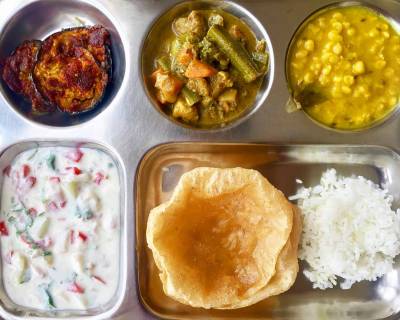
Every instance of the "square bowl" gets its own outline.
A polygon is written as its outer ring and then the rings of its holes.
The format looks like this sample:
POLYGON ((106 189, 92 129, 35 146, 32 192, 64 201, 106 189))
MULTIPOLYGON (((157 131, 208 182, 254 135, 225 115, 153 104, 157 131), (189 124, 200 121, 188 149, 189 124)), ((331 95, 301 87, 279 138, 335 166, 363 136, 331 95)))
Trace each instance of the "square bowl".
MULTIPOLYGON (((99 143, 93 142, 71 141, 63 141, 59 140, 49 141, 44 141, 30 140, 16 143, 6 148, 0 155, 0 167, 2 171, 21 153, 28 150, 34 150, 38 148, 53 147, 87 148, 101 151, 110 157, 117 170, 120 188, 119 195, 119 226, 120 230, 119 241, 119 257, 118 284, 115 292, 110 300, 106 303, 96 307, 83 310, 47 310, 28 308, 17 304, 10 299, 5 289, 3 277, 3 259, 4 255, 0 252, 1 256, 0 273, 0 315, 6 319, 24 319, 29 316, 40 319, 63 318, 88 318, 93 317, 97 319, 110 319, 114 313, 118 310, 123 300, 126 289, 126 282, 127 272, 126 268, 127 254, 126 227, 126 173, 122 162, 117 153, 109 147, 99 143)), ((4 176, 0 174, 0 193, 2 194, 3 182, 4 176)))

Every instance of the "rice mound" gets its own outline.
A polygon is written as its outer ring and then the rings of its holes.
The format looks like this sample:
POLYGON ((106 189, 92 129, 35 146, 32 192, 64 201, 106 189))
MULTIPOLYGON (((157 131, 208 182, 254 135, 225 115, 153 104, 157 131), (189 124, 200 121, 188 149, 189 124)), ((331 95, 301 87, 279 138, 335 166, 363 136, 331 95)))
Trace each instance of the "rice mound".
POLYGON ((307 262, 309 267, 304 270, 305 276, 313 283, 313 287, 322 289, 331 288, 337 284, 338 277, 343 279, 340 284, 341 289, 349 289, 354 283, 364 280, 373 281, 392 270, 395 256, 400 253, 400 226, 399 210, 395 211, 391 209, 393 197, 389 195, 387 190, 383 190, 377 185, 361 176, 345 177, 337 176, 336 170, 330 168, 322 175, 320 184, 314 187, 300 189, 297 194, 288 199, 297 201, 302 213, 303 225, 303 230, 299 253, 299 258, 307 262))

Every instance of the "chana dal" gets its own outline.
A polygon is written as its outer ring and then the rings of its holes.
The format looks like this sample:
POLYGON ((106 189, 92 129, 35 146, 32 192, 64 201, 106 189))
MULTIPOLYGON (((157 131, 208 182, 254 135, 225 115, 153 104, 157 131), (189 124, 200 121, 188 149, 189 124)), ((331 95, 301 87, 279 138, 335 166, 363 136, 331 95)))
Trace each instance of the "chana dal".
POLYGON ((386 18, 371 9, 360 6, 353 6, 328 9, 308 22, 295 38, 289 54, 289 80, 295 99, 312 118, 325 125, 333 128, 345 130, 355 130, 369 127, 387 117, 395 108, 399 100, 400 76, 400 37, 386 18))

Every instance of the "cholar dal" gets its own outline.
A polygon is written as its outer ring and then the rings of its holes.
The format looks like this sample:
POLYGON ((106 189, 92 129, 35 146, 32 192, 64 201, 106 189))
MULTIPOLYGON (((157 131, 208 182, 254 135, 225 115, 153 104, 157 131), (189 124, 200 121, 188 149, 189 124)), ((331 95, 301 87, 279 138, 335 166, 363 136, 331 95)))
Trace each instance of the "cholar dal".
POLYGON ((295 38, 289 54, 288 69, 289 80, 295 99, 310 116, 317 121, 332 128, 347 130, 354 130, 369 127, 390 114, 398 103, 400 82, 400 37, 385 17, 366 7, 357 6, 328 9, 308 22, 295 38))

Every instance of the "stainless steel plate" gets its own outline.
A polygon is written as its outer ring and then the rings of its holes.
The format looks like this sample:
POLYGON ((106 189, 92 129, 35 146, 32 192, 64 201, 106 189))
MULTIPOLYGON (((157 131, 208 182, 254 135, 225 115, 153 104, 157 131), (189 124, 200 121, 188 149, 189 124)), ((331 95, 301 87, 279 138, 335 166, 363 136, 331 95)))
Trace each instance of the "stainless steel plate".
MULTIPOLYGON (((202 141, 292 143, 322 143, 367 144, 384 145, 400 151, 400 118, 393 118, 381 126, 359 133, 343 135, 325 129, 313 124, 302 112, 287 114, 285 106, 289 96, 284 71, 286 49, 294 32, 301 22, 312 12, 337 0, 237 0, 233 1, 252 13, 268 32, 275 55, 275 73, 271 90, 269 96, 254 116, 232 129, 220 132, 204 133, 179 127, 168 121, 155 110, 142 85, 141 72, 141 48, 151 25, 169 8, 178 3, 178 0, 48 0, 47 3, 63 3, 65 7, 70 3, 75 2, 73 15, 93 23, 98 19, 88 19, 89 7, 94 8, 106 16, 114 25, 121 39, 125 60, 124 76, 120 86, 106 108, 94 117, 78 125, 67 127, 51 127, 32 122, 15 111, 12 103, 4 88, 0 88, 0 150, 4 150, 7 146, 23 141, 45 140, 50 141, 92 141, 110 147, 120 159, 125 171, 126 234, 128 250, 125 267, 127 272, 126 290, 123 302, 117 312, 112 318, 124 320, 155 319, 140 303, 136 271, 135 242, 135 231, 136 225, 134 200, 135 188, 135 173, 141 158, 148 149, 158 144, 174 141, 202 141)), ((15 17, 22 8, 45 0, 0 0, 0 30, 6 30, 6 25, 15 17)), ((400 2, 394 0, 366 1, 390 13, 397 21, 400 17, 400 2)), ((35 23, 36 28, 25 24, 25 34, 31 36, 29 30, 41 37, 47 36, 46 32, 40 33, 40 23, 35 23)), ((31 13, 32 16, 41 15, 44 25, 47 19, 53 19, 55 14, 50 11, 43 15, 44 7, 31 13)), ((303 312, 310 319, 320 319, 319 313, 303 312)), ((10 39, 19 37, 19 32, 17 27, 10 35, 10 39)), ((4 52, 13 49, 0 47, 0 52, 4 52)), ((11 319, 2 312, 1 316, 11 319)), ((64 27, 59 24, 54 28, 64 27)), ((3 31, 0 38, 5 36, 3 31)), ((396 176, 393 181, 399 180, 396 176)))
POLYGON ((144 157, 138 169, 136 188, 136 239, 138 282, 141 300, 148 310, 158 317, 174 319, 195 318, 220 319, 229 318, 254 319, 310 319, 310 315, 315 315, 319 319, 384 319, 391 316, 400 316, 400 265, 395 265, 395 270, 374 282, 365 281, 355 285, 350 290, 332 289, 323 291, 312 289, 311 283, 302 274, 302 266, 294 285, 287 293, 260 302, 256 305, 236 310, 207 310, 185 306, 167 297, 164 293, 152 255, 146 244, 145 234, 148 215, 152 208, 169 199, 173 190, 182 174, 194 168, 202 166, 217 167, 242 167, 256 169, 269 179, 271 183, 284 192, 286 196, 293 195, 299 187, 296 179, 302 180, 305 186, 311 186, 319 182, 322 173, 328 168, 334 168, 342 175, 361 175, 387 188, 395 197, 394 206, 400 207, 400 182, 397 178, 400 174, 400 155, 385 147, 372 146, 292 145, 236 144, 206 143, 173 143, 158 146, 149 151, 144 157))

